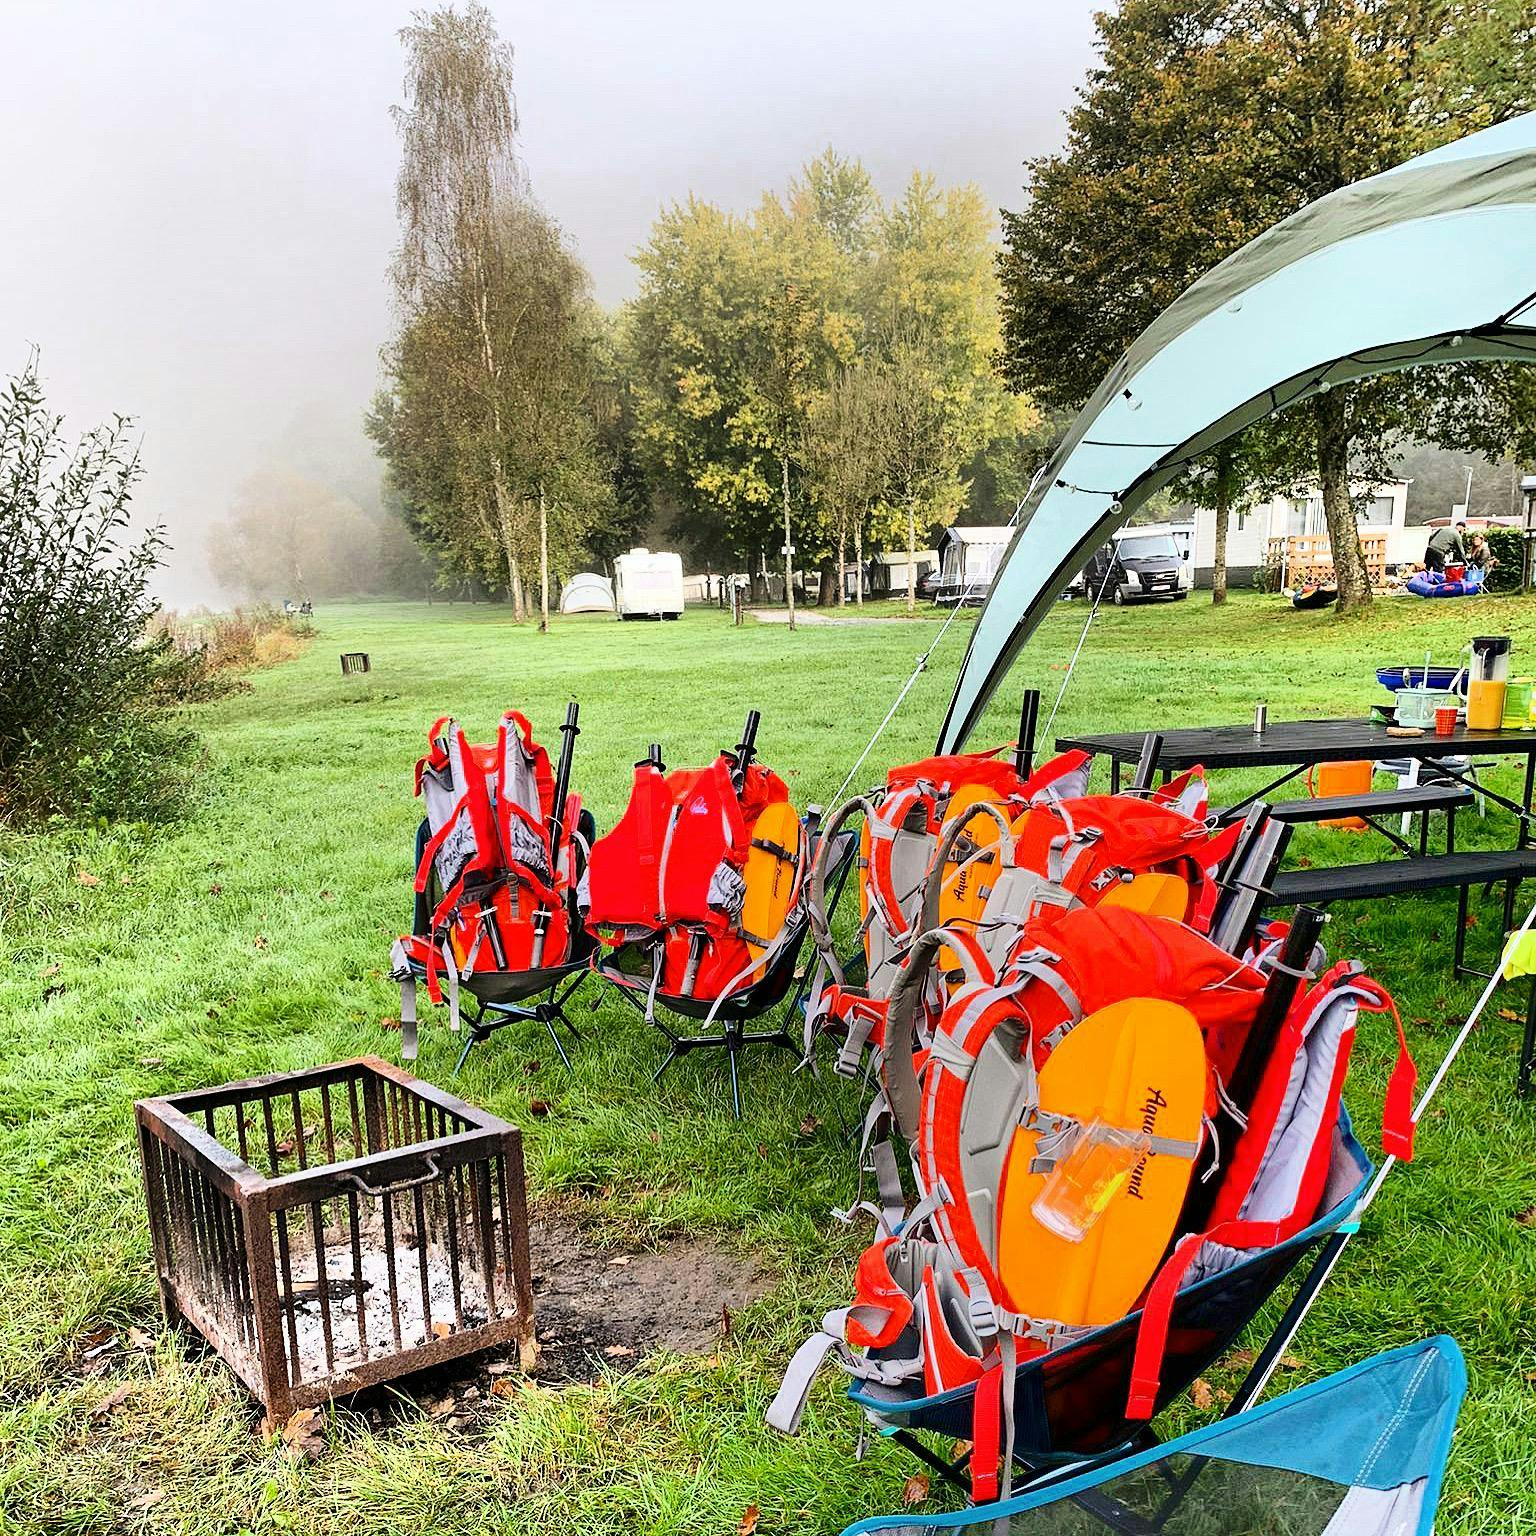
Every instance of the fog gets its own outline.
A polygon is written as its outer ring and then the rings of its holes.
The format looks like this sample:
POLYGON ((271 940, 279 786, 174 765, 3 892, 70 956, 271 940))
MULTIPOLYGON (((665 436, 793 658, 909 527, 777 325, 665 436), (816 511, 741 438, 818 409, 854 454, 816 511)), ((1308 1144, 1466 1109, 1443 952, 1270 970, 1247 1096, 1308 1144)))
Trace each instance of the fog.
MULTIPOLYGON (((137 418, 146 469, 140 511, 169 525, 174 548, 162 593, 174 605, 217 599, 204 559, 204 538, 252 471, 297 468, 363 497, 377 485, 377 466, 360 427, 391 321, 386 272, 396 236, 393 191, 397 147, 388 109, 401 98, 398 32, 413 7, 384 0, 265 0, 259 5, 6 0, 0 11, 0 144, 4 167, 0 261, 0 372, 13 373, 37 345, 51 402, 76 432, 117 411, 137 418)), ((631 259, 660 207, 691 193, 742 210, 829 144, 864 161, 888 195, 918 166, 947 181, 974 180, 996 206, 1017 206, 1022 160, 1059 144, 1063 113, 1091 60, 1092 6, 1085 0, 988 0, 942 7, 905 0, 782 0, 770 7, 692 0, 518 4, 491 5, 515 52, 523 152, 535 192, 571 235, 605 304, 621 303, 635 288, 631 259)))

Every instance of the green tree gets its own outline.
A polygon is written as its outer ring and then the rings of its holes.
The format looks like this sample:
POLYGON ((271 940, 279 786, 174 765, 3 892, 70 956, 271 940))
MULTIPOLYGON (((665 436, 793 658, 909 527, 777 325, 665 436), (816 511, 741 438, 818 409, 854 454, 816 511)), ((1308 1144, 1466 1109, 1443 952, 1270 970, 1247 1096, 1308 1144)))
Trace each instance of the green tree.
POLYGON ((835 575, 838 605, 846 604, 845 566, 850 539, 859 576, 856 586, 856 601, 861 605, 864 598, 863 567, 864 531, 872 510, 885 490, 885 464, 882 453, 883 430, 880 415, 886 401, 878 368, 857 363, 840 368, 822 394, 813 403, 808 415, 804 449, 811 494, 828 541, 835 551, 835 575))
POLYGON ((393 271, 402 325, 387 355, 389 386, 368 422, 416 531, 463 572, 504 584, 520 621, 527 610, 528 571, 538 566, 541 628, 546 627, 551 572, 571 565, 592 529, 608 520, 614 489, 600 426, 601 326, 594 313, 588 276, 551 217, 531 198, 517 153, 511 55, 485 8, 473 0, 462 11, 447 7, 419 18, 402 33, 407 55, 407 105, 396 114, 403 145, 397 196, 403 238, 393 271))
MULTIPOLYGON (((1472 19, 1482 58, 1491 60, 1519 22, 1513 7, 1454 5, 1431 0, 1219 0, 1190 6, 1168 0, 1129 0, 1099 20, 1100 59, 1070 116, 1066 149, 1029 165, 1029 206, 1004 216, 1004 360, 1009 379, 1055 405, 1078 406, 1127 345, 1195 277, 1278 220, 1311 201, 1523 106, 1513 86, 1491 105, 1459 77, 1469 62, 1457 45, 1462 25, 1472 19)), ((1281 419, 1297 463, 1305 457, 1322 490, 1344 611, 1370 601, 1349 487, 1351 475, 1367 473, 1393 434, 1435 414, 1422 397, 1455 387, 1455 379, 1433 384, 1375 380, 1322 393, 1281 419)))

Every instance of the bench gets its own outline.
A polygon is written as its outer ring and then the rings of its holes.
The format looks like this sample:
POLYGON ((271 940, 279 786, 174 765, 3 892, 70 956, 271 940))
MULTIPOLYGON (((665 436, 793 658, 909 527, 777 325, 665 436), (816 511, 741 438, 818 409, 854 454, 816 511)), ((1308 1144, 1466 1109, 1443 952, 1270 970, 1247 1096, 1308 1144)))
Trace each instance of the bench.
POLYGON ((1406 853, 1423 857, 1428 855, 1429 814, 1435 811, 1446 812, 1446 854, 1454 850, 1454 812, 1474 799, 1471 787, 1454 781, 1413 785, 1399 789, 1338 796, 1314 797, 1276 802, 1270 806, 1270 815, 1277 820, 1292 824, 1358 817, 1406 853), (1380 823, 1376 817, 1401 814, 1405 819, 1403 833, 1407 832, 1406 817, 1415 812, 1421 813, 1417 851, 1401 836, 1380 823))
POLYGON ((1515 893, 1520 881, 1536 877, 1536 846, 1509 850, 1491 850, 1430 855, 1403 860, 1286 870, 1276 875, 1269 884, 1265 906, 1305 904, 1324 905, 1337 901, 1366 900, 1455 887, 1459 893, 1454 968, 1457 977, 1472 970, 1463 963, 1470 887, 1506 883, 1504 929, 1511 927, 1515 893))
POLYGON ((1470 803, 1473 798, 1473 790, 1462 784, 1426 784, 1398 790, 1376 791, 1352 795, 1306 798, 1272 803, 1269 808, 1271 816, 1283 821, 1298 823, 1350 816, 1369 817, 1375 815, 1448 810, 1470 803))

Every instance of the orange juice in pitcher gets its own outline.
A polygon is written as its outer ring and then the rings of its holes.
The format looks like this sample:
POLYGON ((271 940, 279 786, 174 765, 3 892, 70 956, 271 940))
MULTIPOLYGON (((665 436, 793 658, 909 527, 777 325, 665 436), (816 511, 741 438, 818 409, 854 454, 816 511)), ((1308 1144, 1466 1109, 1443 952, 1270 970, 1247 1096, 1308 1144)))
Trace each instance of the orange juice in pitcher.
POLYGON ((1472 664, 1470 669, 1467 711, 1467 727, 1472 730, 1499 730, 1503 720, 1510 654, 1510 639, 1503 636, 1479 636, 1472 640, 1472 664))

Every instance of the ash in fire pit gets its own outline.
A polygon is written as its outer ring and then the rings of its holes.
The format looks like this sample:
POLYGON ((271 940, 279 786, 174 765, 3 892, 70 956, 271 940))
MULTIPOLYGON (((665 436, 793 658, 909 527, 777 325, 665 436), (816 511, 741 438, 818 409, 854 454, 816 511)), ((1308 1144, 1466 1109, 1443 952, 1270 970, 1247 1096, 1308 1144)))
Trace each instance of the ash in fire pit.
POLYGON ((361 1255, 356 1278, 351 1250, 326 1252, 326 1291, 322 1293, 314 1253, 294 1250, 293 1318, 302 1375, 308 1378, 327 1370, 322 1295, 328 1295, 335 1371, 365 1362, 360 1340, 366 1336, 375 1355, 382 1346, 407 1351, 491 1320, 479 1276, 461 1268, 456 1312, 452 1257, 440 1244, 430 1243, 424 1248, 403 1242, 393 1253, 394 1282, 399 1299, 397 1339, 393 1332, 395 1319, 390 1300, 391 1256, 384 1246, 382 1231, 376 1227, 360 1232, 361 1255), (363 1312, 361 1333, 358 1324, 359 1307, 363 1312))

